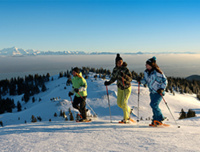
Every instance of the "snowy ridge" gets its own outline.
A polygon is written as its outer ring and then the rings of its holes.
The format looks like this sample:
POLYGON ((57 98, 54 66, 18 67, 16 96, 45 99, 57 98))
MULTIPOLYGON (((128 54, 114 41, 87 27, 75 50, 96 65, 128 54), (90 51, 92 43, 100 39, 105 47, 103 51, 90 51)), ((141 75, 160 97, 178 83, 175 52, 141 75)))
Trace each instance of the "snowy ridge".
POLYGON ((10 48, 5 48, 1 50, 0 51, 0 55, 3 56, 18 56, 33 55, 37 55, 41 53, 40 51, 34 50, 32 49, 26 50, 19 48, 21 49, 14 47, 10 48))
MULTIPOLYGON (((31 49, 27 50, 21 49, 14 47, 10 47, 12 48, 5 48, 1 50, 0 51, 0 56, 28 56, 45 55, 110 55, 120 53, 118 52, 95 52, 97 51, 92 52, 76 51, 40 51, 31 49)), ((133 55, 150 54, 197 54, 193 52, 158 52, 160 53, 154 52, 144 52, 138 51, 140 52, 135 52, 135 51, 127 53, 123 53, 123 51, 122 50, 121 54, 133 55)))
MULTIPOLYGON (((15 47, 11 47, 13 48, 5 48, 1 50, 0 51, 0 56, 28 56, 45 55, 95 55, 112 54, 116 54, 116 52, 95 52, 87 53, 83 51, 41 51, 30 49, 29 50, 19 49, 15 47)), ((143 54, 142 52, 138 52, 136 53, 126 53, 129 54, 143 54)))
MULTIPOLYGON (((180 151, 184 152, 191 151, 199 151, 200 119, 200 102, 197 100, 195 95, 182 95, 177 93, 175 96, 169 93, 164 96, 173 114, 181 128, 178 129, 163 101, 160 106, 164 115, 170 120, 165 122, 171 125, 171 127, 165 128, 151 128, 147 125, 151 122, 145 118, 153 116, 149 104, 149 93, 148 89, 141 86, 140 103, 140 116, 145 120, 142 120, 137 124, 124 125, 117 122, 123 118, 122 110, 116 105, 117 91, 116 83, 108 86, 111 105, 112 123, 110 123, 110 118, 106 90, 104 85, 104 80, 100 79, 94 80, 92 72, 87 80, 88 86, 88 95, 87 102, 98 115, 98 119, 94 118, 91 123, 76 123, 72 121, 66 121, 61 117, 54 117, 55 111, 59 115, 60 110, 64 110, 67 115, 69 107, 71 108, 73 115, 74 113, 68 93, 71 89, 71 85, 66 87, 67 78, 62 78, 58 79, 58 76, 54 76, 54 81, 50 81, 46 85, 48 89, 47 91, 34 96, 37 100, 33 104, 31 100, 26 104, 22 102, 22 109, 24 110, 18 113, 16 108, 12 113, 7 113, 0 115, 0 121, 3 121, 4 127, 0 128, 0 143, 1 151, 10 151, 14 152, 20 151, 24 152, 31 151, 86 151, 160 151, 180 151), (182 108, 186 111, 191 108, 196 111, 197 117, 183 120, 178 120, 179 114, 182 108), (31 115, 37 116, 41 116, 42 120, 41 122, 31 123, 31 115), (52 101, 50 99, 54 98, 58 97, 58 100, 52 101), (37 101, 40 97, 42 101, 37 101), (25 119, 28 123, 24 123, 25 119), (50 118, 52 121, 48 122, 50 118)), ((134 109, 134 113, 137 114, 138 86, 136 81, 132 81, 132 91, 128 105, 134 109)), ((11 98, 15 99, 15 102, 20 101, 22 96, 12 96, 11 98)), ((137 120, 137 117, 132 116, 133 120, 137 120)))

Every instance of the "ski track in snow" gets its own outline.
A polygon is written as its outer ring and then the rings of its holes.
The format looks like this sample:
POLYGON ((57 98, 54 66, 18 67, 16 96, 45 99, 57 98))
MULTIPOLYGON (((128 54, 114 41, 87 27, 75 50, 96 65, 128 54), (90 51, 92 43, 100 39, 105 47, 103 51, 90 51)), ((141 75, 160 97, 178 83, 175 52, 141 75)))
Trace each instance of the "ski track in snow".
MULTIPOLYGON (((116 152, 125 151, 130 152, 132 151, 137 152, 142 151, 167 152, 171 151, 176 152, 196 152, 200 151, 200 147, 199 143, 200 137, 200 102, 197 100, 195 95, 183 95, 176 93, 175 97, 169 93, 164 96, 177 122, 182 127, 178 128, 165 105, 162 101, 160 106, 164 115, 169 119, 166 123, 171 125, 170 127, 158 128, 149 127, 150 120, 145 119, 152 116, 151 109, 149 105, 149 93, 148 89, 141 86, 140 103, 140 115, 143 119, 137 124, 119 124, 118 121, 122 119, 123 115, 122 110, 116 105, 117 91, 116 83, 108 86, 112 117, 112 123, 110 123, 110 118, 106 90, 103 79, 94 80, 92 74, 90 77, 87 81, 88 85, 88 95, 87 102, 94 110, 98 114, 98 118, 93 118, 93 121, 88 123, 77 123, 73 121, 64 121, 64 118, 53 116, 56 111, 59 116, 60 110, 64 110, 67 113, 70 106, 74 115, 70 100, 67 94, 71 90, 71 86, 67 86, 67 89, 64 89, 67 79, 65 78, 58 79, 54 75, 54 80, 47 83, 47 91, 34 96, 36 99, 41 98, 41 102, 37 101, 33 104, 30 100, 27 104, 22 103, 22 107, 27 109, 20 112, 16 112, 16 108, 12 113, 7 113, 0 115, 0 121, 2 120, 4 124, 4 127, 0 127, 0 152, 42 152, 46 151, 51 152, 63 152, 103 151, 116 152), (196 111, 198 117, 182 120, 177 120, 182 107, 186 112, 190 108, 196 111), (30 121, 32 115, 41 116, 43 122, 31 123, 30 121), (49 100, 54 97, 57 97, 61 99, 54 101, 49 100), (47 121, 52 118, 52 122, 47 121), (28 123, 24 123, 25 119, 28 123)), ((137 83, 133 80, 132 85, 132 92, 129 101, 129 105, 134 109, 133 113, 137 115, 138 105, 137 83)), ((22 96, 12 96, 16 103, 22 96)), ((137 121, 137 117, 132 116, 133 119, 137 121)), ((91 109, 89 112, 92 113, 91 109)))

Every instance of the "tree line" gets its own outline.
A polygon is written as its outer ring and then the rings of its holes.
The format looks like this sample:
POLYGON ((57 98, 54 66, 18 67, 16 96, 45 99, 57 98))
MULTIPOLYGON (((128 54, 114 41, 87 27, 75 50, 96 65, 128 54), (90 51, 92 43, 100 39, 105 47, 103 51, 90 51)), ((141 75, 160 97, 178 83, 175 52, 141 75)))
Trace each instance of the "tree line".
MULTIPOLYGON (((27 102, 29 101, 30 97, 41 92, 42 91, 43 93, 47 89, 44 83, 49 81, 50 75, 48 72, 47 74, 42 76, 37 74, 33 75, 35 76, 31 75, 25 76, 25 78, 19 78, 21 77, 15 78, 11 78, 9 81, 8 79, 2 80, 0 82, 0 114, 1 114, 7 111, 8 112, 12 112, 12 108, 14 108, 17 106, 14 104, 14 100, 8 98, 6 99, 1 98, 9 93, 10 96, 21 95, 23 94, 22 101, 27 102)), ((19 101, 17 104, 18 111, 21 111, 19 110, 21 107, 19 101)), ((32 100, 34 100, 33 97, 32 100)))
MULTIPOLYGON (((42 91, 43 93, 47 89, 44 83, 50 81, 50 75, 48 72, 47 74, 42 76, 37 74, 25 76, 25 78, 11 78, 9 81, 8 79, 0 81, 0 114, 6 112, 12 112, 12 108, 16 107, 13 100, 9 99, 10 98, 4 99, 2 97, 8 94, 11 96, 18 95, 22 95, 23 93, 22 101, 27 102, 30 100, 30 97, 41 92, 42 91)), ((167 77, 168 81, 168 85, 166 89, 166 92, 170 92, 174 94, 175 96, 175 92, 178 92, 182 94, 187 93, 192 94, 196 94, 198 99, 200 100, 200 81, 194 80, 195 81, 190 81, 183 78, 181 78, 167 77)), ((108 76, 111 77, 111 71, 107 69, 99 68, 81 67, 81 71, 86 79, 89 77, 89 72, 91 72, 96 73, 95 78, 95 79, 100 78, 105 79, 107 75, 108 76)), ((71 75, 72 69, 69 71, 68 69, 65 73, 61 72, 59 74, 59 78, 65 77, 69 78, 68 79, 66 83, 67 86, 71 84, 71 75)), ((137 80, 138 77, 143 77, 143 73, 139 73, 139 74, 134 71, 131 71, 133 80, 137 80)), ((21 106, 19 102, 17 104, 18 111, 21 111, 21 106)), ((34 97, 32 97, 32 101, 34 102, 35 101, 34 97)), ((53 78, 52 76, 52 80, 53 82, 53 78)))
MULTIPOLYGON (((168 83, 168 84, 165 91, 168 92, 173 93, 175 96, 175 92, 181 93, 182 94, 186 93, 191 94, 196 94, 197 97, 200 101, 200 81, 196 80, 188 80, 184 78, 182 78, 176 77, 178 78, 172 77, 167 77, 168 83)), ((106 75, 110 77, 112 72, 109 70, 101 68, 97 69, 88 67, 82 67, 81 72, 82 70, 83 76, 84 74, 86 78, 88 78, 88 74, 89 72, 93 72, 96 73, 95 78, 96 80, 99 76, 99 78, 105 78, 106 75)), ((144 74, 143 73, 139 73, 139 74, 134 71, 131 71, 132 77, 133 80, 137 80, 138 77, 144 78, 144 74)), ((145 84, 144 86, 146 87, 145 84)))

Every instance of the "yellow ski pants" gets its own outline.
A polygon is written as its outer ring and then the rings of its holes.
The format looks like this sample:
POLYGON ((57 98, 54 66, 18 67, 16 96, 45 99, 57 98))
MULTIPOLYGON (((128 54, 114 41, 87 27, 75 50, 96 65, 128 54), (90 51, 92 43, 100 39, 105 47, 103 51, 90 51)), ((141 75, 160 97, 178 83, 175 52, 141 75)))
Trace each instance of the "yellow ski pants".
POLYGON ((130 96, 131 92, 131 87, 128 88, 124 90, 122 90, 118 88, 117 101, 117 105, 121 108, 122 108, 124 115, 124 120, 125 120, 129 119, 130 115, 131 108, 126 104, 128 104, 128 100, 130 96))

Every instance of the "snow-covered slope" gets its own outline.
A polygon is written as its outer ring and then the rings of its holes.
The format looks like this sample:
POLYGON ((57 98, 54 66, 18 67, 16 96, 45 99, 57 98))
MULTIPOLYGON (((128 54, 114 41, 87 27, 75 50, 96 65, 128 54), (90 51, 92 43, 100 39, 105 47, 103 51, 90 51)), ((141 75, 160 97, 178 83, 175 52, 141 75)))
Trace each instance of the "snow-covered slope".
MULTIPOLYGON (((169 120, 165 122, 171 125, 171 127, 165 128, 151 128, 147 126, 151 121, 147 119, 152 116, 151 109, 149 105, 149 92, 147 88, 141 87, 139 111, 140 109, 140 115, 143 119, 137 124, 122 125, 117 122, 123 118, 122 110, 118 107, 116 102, 117 94, 116 89, 117 91, 116 83, 108 86, 111 105, 112 123, 110 123, 110 117, 106 90, 103 79, 94 80, 92 73, 87 80, 88 86, 88 94, 87 103, 97 114, 99 118, 93 118, 93 122, 89 123, 77 123, 73 121, 66 121, 61 117, 54 117, 55 112, 59 115, 60 110, 65 111, 68 115, 68 109, 71 108, 74 115, 74 113, 68 93, 71 89, 71 86, 66 86, 67 78, 62 78, 58 79, 58 76, 54 76, 54 81, 50 81, 46 85, 48 89, 47 91, 34 96, 37 102, 32 103, 31 99, 27 104, 22 103, 23 110, 19 112, 15 109, 12 113, 8 113, 0 115, 0 121, 3 121, 4 127, 0 128, 0 143, 1 151, 74 151, 199 151, 200 119, 200 102, 197 100, 195 95, 182 95, 178 93, 174 96, 168 92, 164 97, 168 104, 180 128, 178 128, 171 116, 164 102, 161 102, 160 106, 164 114, 169 120), (182 120, 178 120, 179 114, 182 108, 186 111, 191 108, 196 111, 198 117, 182 120), (31 117, 32 115, 41 117, 43 121, 35 123, 31 123, 31 117), (58 98, 58 100, 52 101, 51 98, 58 98), (43 99, 39 102, 39 98, 43 99), (48 122, 50 118, 52 121, 48 122)), ((134 110, 134 112, 137 116, 138 108, 138 85, 134 80, 132 83, 132 92, 129 100, 129 104, 134 110)), ((12 96, 15 102, 20 101, 22 96, 12 96)), ((133 120, 137 120, 137 117, 132 116, 133 120)), ((93 113, 90 109, 89 113, 93 113)))

